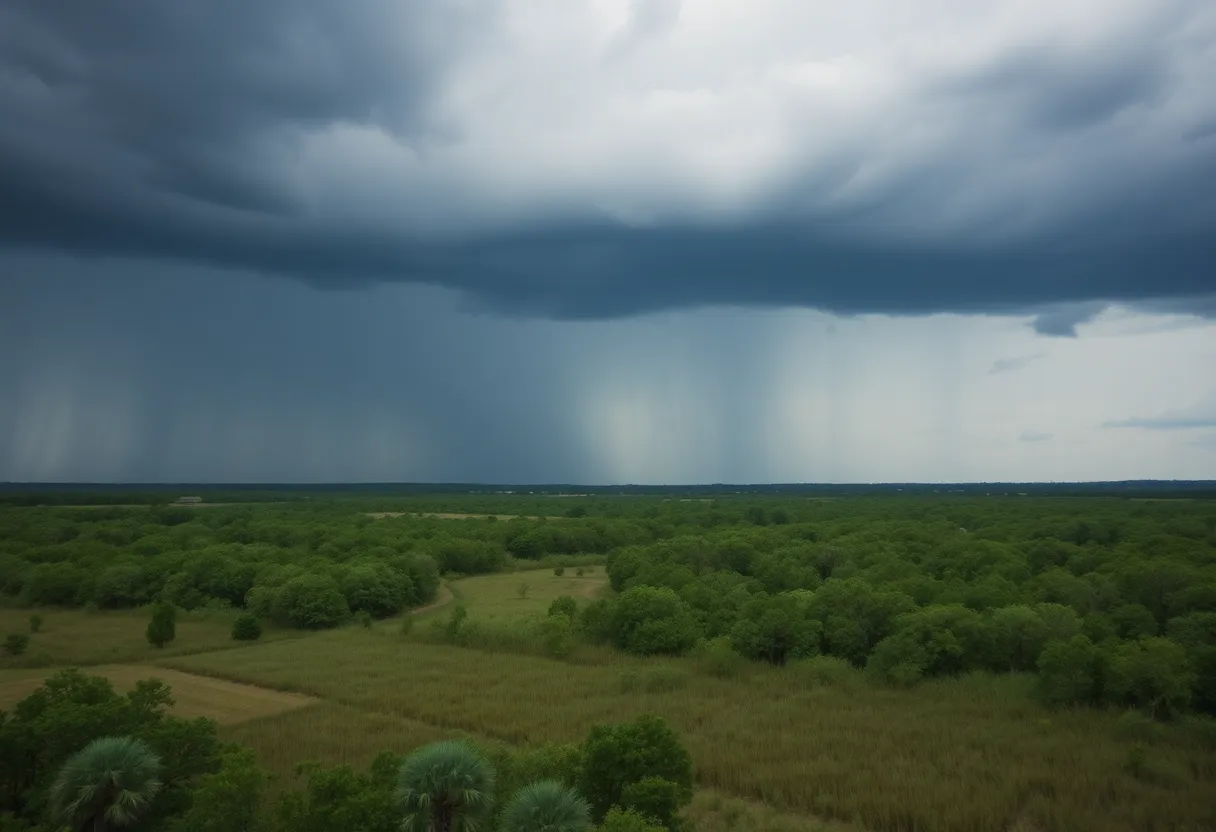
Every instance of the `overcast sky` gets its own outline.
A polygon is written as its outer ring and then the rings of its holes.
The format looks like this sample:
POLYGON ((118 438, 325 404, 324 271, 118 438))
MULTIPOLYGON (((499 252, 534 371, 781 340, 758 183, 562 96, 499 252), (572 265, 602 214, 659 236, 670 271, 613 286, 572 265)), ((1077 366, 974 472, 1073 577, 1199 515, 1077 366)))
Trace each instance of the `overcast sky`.
POLYGON ((1216 478, 1216 5, 1208 0, 460 0, 109 0, 0 0, 0 481, 157 481, 816 482, 1216 478))

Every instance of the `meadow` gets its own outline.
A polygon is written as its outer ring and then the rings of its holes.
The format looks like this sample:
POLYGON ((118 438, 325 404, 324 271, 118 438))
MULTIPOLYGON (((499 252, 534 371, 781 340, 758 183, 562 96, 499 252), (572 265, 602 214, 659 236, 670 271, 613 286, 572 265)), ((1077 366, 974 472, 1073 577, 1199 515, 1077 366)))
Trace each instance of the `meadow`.
MULTIPOLYGON (((300 784, 295 767, 307 759, 365 769, 381 751, 403 752, 449 736, 517 749, 581 741, 593 726, 657 713, 679 733, 692 755, 697 792, 683 813, 694 830, 1032 832, 1216 829, 1216 724, 1179 688, 1172 708, 1159 714, 1106 696, 1083 704, 1044 701, 1034 661, 1013 665, 995 628, 1006 608, 1026 608, 1077 638, 1111 624, 1099 655, 1118 660, 1135 644, 1174 649, 1178 622, 1202 624, 1216 600, 1208 588, 1216 544, 1216 506, 1206 501, 861 499, 807 500, 596 498, 559 514, 539 499, 431 497, 401 504, 348 500, 301 506, 289 502, 181 511, 170 508, 0 509, 14 534, 0 544, 0 634, 25 629, 32 612, 44 618, 25 654, 0 658, 0 708, 9 707, 56 667, 85 665, 126 691, 140 678, 160 676, 174 689, 176 714, 216 719, 222 737, 249 746, 272 777, 270 798, 300 784), (870 644, 901 638, 900 649, 925 650, 919 614, 940 616, 939 638, 958 639, 946 664, 923 661, 896 684, 872 656, 849 662, 834 652, 842 607, 820 621, 814 599, 885 604, 897 589, 916 601, 912 613, 896 611, 870 644), (630 597, 650 603, 643 620, 665 622, 662 638, 689 626, 745 652, 758 633, 793 639, 779 660, 722 659, 702 646, 643 656, 630 641, 591 637, 599 615, 628 616, 630 597), (168 594, 183 606, 174 641, 159 650, 146 644, 147 601, 168 594), (555 600, 573 598, 576 642, 558 657, 537 640, 555 600), (249 645, 231 640, 237 598, 268 592, 263 638, 249 645), (290 624, 291 605, 309 588, 338 607, 333 624, 312 631, 290 624), (407 610, 395 614, 372 589, 386 569, 403 576, 407 610), (29 587, 72 599, 66 606, 30 603, 29 587), (864 583, 887 594, 831 596, 864 583), (76 579, 105 575, 69 594, 68 563, 76 579), (128 608, 100 609, 96 600, 132 599, 128 608), (801 627, 823 639, 803 653, 801 627), (715 616, 724 599, 735 616, 724 624, 715 616), (994 628, 972 644, 976 622, 994 628)), ((1188 665, 1172 671, 1203 696, 1202 680, 1188 665)))

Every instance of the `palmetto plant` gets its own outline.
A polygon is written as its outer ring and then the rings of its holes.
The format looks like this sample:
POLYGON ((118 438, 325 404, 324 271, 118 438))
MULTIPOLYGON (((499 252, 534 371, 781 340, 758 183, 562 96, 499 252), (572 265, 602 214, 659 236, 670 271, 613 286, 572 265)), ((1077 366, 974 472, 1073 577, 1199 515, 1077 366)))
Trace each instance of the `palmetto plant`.
POLYGON ((50 790, 51 805, 58 821, 79 832, 103 832, 107 829, 129 827, 146 813, 160 788, 161 762, 155 753, 141 740, 128 737, 110 737, 95 740, 70 758, 60 771, 50 790))
POLYGON ((398 778, 397 797, 404 812, 404 829, 408 832, 480 832, 494 805, 495 772, 491 765, 470 745, 457 741, 446 741, 425 746, 403 760, 398 778))
POLYGON ((549 780, 534 783, 520 789, 504 809, 499 832, 589 832, 592 828, 589 804, 574 790, 557 781, 549 780))

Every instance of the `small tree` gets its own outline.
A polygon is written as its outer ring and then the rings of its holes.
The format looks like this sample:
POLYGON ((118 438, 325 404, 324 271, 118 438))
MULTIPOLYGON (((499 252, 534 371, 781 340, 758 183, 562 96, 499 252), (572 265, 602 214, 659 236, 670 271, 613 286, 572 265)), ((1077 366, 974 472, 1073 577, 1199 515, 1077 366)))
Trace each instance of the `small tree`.
POLYGON ((176 607, 168 602, 162 601, 153 606, 151 621, 147 628, 146 634, 148 642, 157 648, 161 648, 175 640, 176 626, 176 607))
POLYGON ((526 599, 530 589, 529 583, 524 582, 519 585, 517 591, 518 595, 521 600, 526 599))
POLYGON ((41 630, 43 623, 43 617, 39 614, 36 613, 29 616, 29 628, 31 633, 37 633, 41 630))
POLYGON ((6 638, 4 644, 4 649, 7 654, 13 656, 17 656, 21 655, 27 650, 30 640, 29 634, 21 632, 9 634, 6 638))
POLYGON ((588 832, 592 829, 589 804, 574 790, 555 780, 545 780, 524 787, 517 792, 504 809, 500 826, 501 832, 588 832))
POLYGON ((564 566, 556 566, 553 571, 554 575, 560 577, 564 575, 564 566))
POLYGON ((161 787, 160 777, 161 761, 142 740, 128 737, 107 737, 93 741, 66 762, 51 787, 50 798, 54 813, 59 822, 74 829, 101 832, 110 827, 117 828, 131 826, 145 814, 161 787))
POLYGON ((403 827, 407 832, 475 832, 489 815, 494 805, 495 772, 488 762, 470 745, 457 741, 444 741, 425 746, 407 757, 401 764, 396 794, 398 801, 404 812, 403 827))
POLYGON ((614 726, 594 726, 585 743, 586 760, 580 789, 590 802, 596 818, 603 819, 609 808, 622 802, 627 788, 650 778, 659 778, 673 783, 679 804, 685 804, 692 796, 692 768, 690 756, 677 735, 659 716, 643 715, 633 722, 614 726))
POLYGON ((233 640, 252 641, 259 639, 262 633, 262 627, 257 617, 251 613, 246 612, 238 616, 234 622, 232 630, 232 636, 233 640))

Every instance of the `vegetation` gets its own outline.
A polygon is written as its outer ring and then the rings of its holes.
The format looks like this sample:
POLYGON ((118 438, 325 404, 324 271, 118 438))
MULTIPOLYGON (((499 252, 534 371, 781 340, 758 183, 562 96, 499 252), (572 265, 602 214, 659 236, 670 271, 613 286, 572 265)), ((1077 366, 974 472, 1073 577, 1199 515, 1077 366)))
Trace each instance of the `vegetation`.
POLYGON ((123 828, 131 826, 150 810, 153 800, 161 788, 160 776, 161 762, 146 744, 138 739, 127 737, 105 737, 94 740, 72 756, 63 766, 50 789, 50 797, 54 816, 63 824, 73 829, 101 832, 108 828, 123 828))
POLYGON ((585 828, 566 810, 582 799, 600 829, 803 830, 1124 830, 1216 828, 1216 522, 1213 503, 1197 498, 1150 501, 1105 497, 930 495, 867 497, 691 494, 651 496, 593 494, 557 505, 546 495, 421 495, 204 506, 0 507, 0 631, 23 637, 25 648, 0 660, 0 759, 0 827, 35 829, 54 820, 52 786, 68 760, 98 738, 132 738, 161 759, 163 784, 135 825, 174 830, 397 830, 406 816, 419 824, 585 828), (451 740, 485 765, 428 769, 432 789, 402 790, 409 762, 451 740), (486 799, 457 807, 451 786, 462 778, 485 786, 486 799), (93 663, 110 681, 40 669, 93 663), (142 681, 162 673, 181 695, 173 706, 163 683, 142 681))

